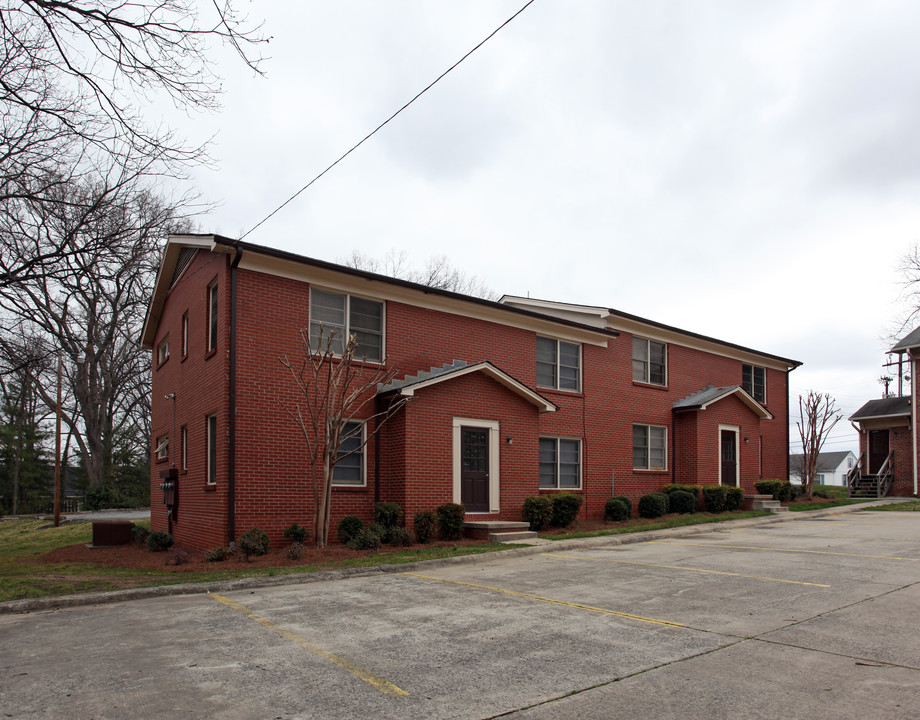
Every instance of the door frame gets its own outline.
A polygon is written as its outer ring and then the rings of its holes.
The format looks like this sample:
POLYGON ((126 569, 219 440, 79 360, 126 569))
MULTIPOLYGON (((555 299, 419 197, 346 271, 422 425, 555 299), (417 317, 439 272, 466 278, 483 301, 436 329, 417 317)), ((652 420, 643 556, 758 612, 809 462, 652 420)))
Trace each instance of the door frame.
POLYGON ((877 474, 879 470, 891 451, 891 428, 879 428, 867 430, 867 443, 866 447, 867 453, 867 470, 868 474, 877 474), (884 453, 880 454, 873 453, 873 436, 880 436, 883 432, 886 440, 884 453), (872 461, 877 461, 877 464, 872 461))
POLYGON ((722 485, 722 432, 730 432, 734 434, 735 444, 735 480, 734 487, 740 487, 740 427, 736 426, 719 424, 718 428, 717 439, 718 467, 718 484, 722 485))
POLYGON ((460 504, 461 500, 461 463, 462 459, 461 438, 461 427, 468 427, 479 428, 488 430, 489 473, 488 491, 489 495, 489 511, 470 512, 466 514, 496 514, 500 512, 499 492, 500 488, 499 463, 500 435, 500 423, 496 421, 458 417, 453 417, 452 427, 453 502, 460 504))

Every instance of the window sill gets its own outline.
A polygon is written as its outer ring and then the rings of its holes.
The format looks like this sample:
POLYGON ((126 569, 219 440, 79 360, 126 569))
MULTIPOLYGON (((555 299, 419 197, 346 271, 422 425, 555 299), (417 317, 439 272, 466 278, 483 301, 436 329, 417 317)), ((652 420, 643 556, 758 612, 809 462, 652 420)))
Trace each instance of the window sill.
POLYGON ((217 487, 217 483, 206 483, 204 486, 204 491, 207 492, 216 492, 217 487))
POLYGON ((537 391, 541 393, 552 393, 570 397, 584 397, 583 391, 579 390, 570 390, 547 387, 536 386, 537 391))
POLYGON ((577 493, 583 493, 583 487, 573 488, 550 488, 542 487, 538 489, 540 493, 568 492, 577 493))
POLYGON ((367 485, 333 485, 331 489, 334 492, 351 492, 366 491, 369 489, 367 485))
POLYGON ((633 387, 639 387, 646 388, 654 390, 666 391, 669 389, 667 385, 660 385, 651 383, 647 383, 633 380, 633 387))
POLYGON ((204 358, 205 360, 209 360, 209 359, 217 354, 217 349, 215 348, 210 350, 209 350, 205 353, 204 358))
POLYGON ((667 469, 655 469, 637 468, 633 468, 633 472, 638 473, 646 474, 669 475, 670 471, 667 469))

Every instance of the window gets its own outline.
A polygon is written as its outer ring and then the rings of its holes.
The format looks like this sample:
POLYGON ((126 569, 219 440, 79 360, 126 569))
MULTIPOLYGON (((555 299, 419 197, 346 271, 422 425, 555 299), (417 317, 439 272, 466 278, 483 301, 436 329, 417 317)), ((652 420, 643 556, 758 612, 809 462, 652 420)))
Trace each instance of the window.
POLYGON ((347 422, 343 429, 332 480, 333 485, 352 486, 365 486, 364 440, 364 422, 347 422))
POLYGON ((167 334, 160 342, 157 347, 157 361, 159 365, 165 362, 169 357, 169 335, 167 334))
POLYGON ((552 438, 539 438, 539 485, 541 489, 576 489, 581 487, 580 464, 581 441, 576 439, 552 438))
POLYGON ((188 470, 188 430, 187 426, 182 426, 180 431, 181 449, 180 447, 181 455, 181 470, 188 470))
POLYGON ((576 391, 580 390, 580 345, 541 337, 536 337, 537 373, 537 385, 541 387, 576 391))
POLYGON ((208 288, 207 317, 207 334, 207 352, 215 351, 217 346, 218 324, 218 286, 215 280, 208 288))
POLYGON ((765 385, 766 373, 764 368, 745 364, 742 367, 742 388, 757 401, 764 404, 766 399, 765 385))
POLYGON ((162 435, 156 439, 156 446, 155 453, 157 461, 167 460, 169 456, 169 439, 168 435, 162 435))
POLYGON ((342 353, 345 338, 355 334, 358 348, 357 355, 371 361, 381 362, 383 358, 383 303, 353 296, 328 292, 311 288, 310 323, 310 341, 313 351, 323 352, 331 336, 332 340, 331 350, 338 355, 342 353))
POLYGON ((666 470, 666 462, 667 456, 666 443, 667 431, 666 427, 635 424, 633 428, 633 468, 641 470, 666 470))
POLYGON ((667 384, 666 372, 666 344, 640 338, 633 337, 633 381, 638 382, 663 386, 667 384))
POLYGON ((183 358, 187 356, 189 344, 189 325, 188 310, 182 316, 181 352, 183 358))
POLYGON ((217 478, 217 418, 216 414, 211 414, 206 417, 206 478, 207 484, 211 485, 216 484, 217 478))

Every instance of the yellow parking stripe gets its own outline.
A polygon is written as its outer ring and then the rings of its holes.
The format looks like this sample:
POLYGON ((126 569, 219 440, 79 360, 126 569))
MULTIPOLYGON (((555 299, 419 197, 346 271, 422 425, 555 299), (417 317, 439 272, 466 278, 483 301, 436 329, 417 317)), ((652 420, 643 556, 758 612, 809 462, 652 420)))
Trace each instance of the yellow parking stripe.
POLYGON ((706 569, 633 561, 605 558, 600 558, 585 556, 563 555, 543 553, 541 555, 547 557, 582 560, 587 560, 636 565, 641 566, 680 570, 745 578, 766 581, 825 588, 830 585, 758 576, 706 569))
POLYGON ((352 662, 313 643, 304 637, 253 612, 243 605, 223 596, 210 592, 211 597, 239 612, 285 638, 344 669, 387 695, 398 697, 406 697, 409 693, 352 662))
POLYGON ((745 546, 697 543, 672 542, 662 541, 649 541, 650 544, 655 544, 704 547, 715 549, 727 548, 732 549, 765 550, 765 551, 794 553, 815 554, 876 559, 881 559, 914 562, 920 561, 920 558, 908 558, 892 556, 848 553, 799 549, 788 549, 758 546, 745 546))
POLYGON ((904 538, 880 536, 868 536, 864 535, 856 536, 816 534, 798 533, 781 533, 769 531, 762 531, 758 532, 754 531, 726 530, 726 534, 734 535, 739 534, 746 535, 769 536, 796 537, 830 539, 847 539, 867 541, 915 542, 920 542, 920 538, 904 538))
POLYGON ((558 600, 501 588, 429 576, 407 572, 403 575, 424 579, 497 592, 527 599, 601 613, 638 621, 673 627, 686 627, 682 624, 675 622, 651 618, 575 603, 558 600))

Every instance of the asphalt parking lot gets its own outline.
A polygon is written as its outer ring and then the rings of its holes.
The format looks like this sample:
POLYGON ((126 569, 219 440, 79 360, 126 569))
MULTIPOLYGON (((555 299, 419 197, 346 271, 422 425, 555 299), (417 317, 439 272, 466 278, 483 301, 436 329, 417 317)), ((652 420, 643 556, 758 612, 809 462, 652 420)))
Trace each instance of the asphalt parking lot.
POLYGON ((708 526, 704 531, 659 533, 649 542, 577 541, 396 572, 325 578, 315 582, 0 615, 0 716, 20 718, 519 718, 916 718, 920 713, 920 516, 916 513, 839 512, 826 515, 708 526))

